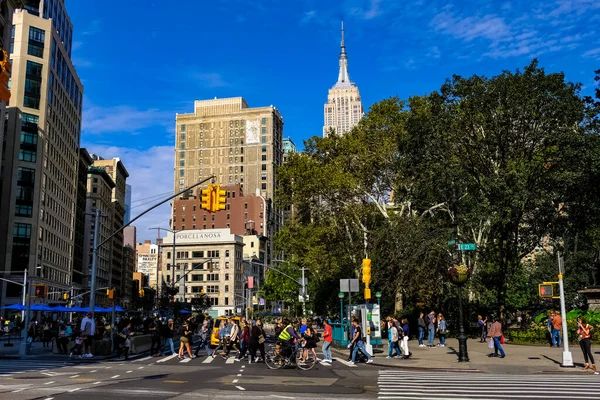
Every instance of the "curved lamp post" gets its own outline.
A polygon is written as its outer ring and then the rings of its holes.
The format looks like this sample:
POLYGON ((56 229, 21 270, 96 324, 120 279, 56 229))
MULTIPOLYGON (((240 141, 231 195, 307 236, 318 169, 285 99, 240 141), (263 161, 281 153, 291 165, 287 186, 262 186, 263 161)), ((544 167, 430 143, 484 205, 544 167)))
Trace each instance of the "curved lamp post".
POLYGON ((464 329, 463 307, 462 302, 462 286, 467 282, 471 275, 472 271, 466 264, 462 264, 458 265, 451 265, 448 269, 448 274, 451 281, 458 287, 459 325, 459 333, 458 335, 459 347, 458 362, 469 362, 467 347, 467 341, 468 337, 464 329))
POLYGON ((378 305, 380 306, 381 299, 382 295, 382 292, 381 291, 377 291, 375 294, 375 296, 377 299, 378 305))

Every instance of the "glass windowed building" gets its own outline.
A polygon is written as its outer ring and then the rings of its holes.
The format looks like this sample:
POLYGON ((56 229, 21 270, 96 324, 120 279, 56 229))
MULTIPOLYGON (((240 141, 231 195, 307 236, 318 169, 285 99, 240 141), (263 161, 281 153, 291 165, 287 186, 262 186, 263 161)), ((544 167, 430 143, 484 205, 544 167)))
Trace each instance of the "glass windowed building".
MULTIPOLYGON (((70 289, 72 281, 77 200, 77 188, 83 88, 71 60, 72 25, 65 9, 64 0, 25 0, 23 8, 14 12, 10 44, 12 64, 11 95, 4 126, 4 158, 1 175, 0 194, 0 272, 15 271, 14 280, 21 280, 23 271, 27 269, 29 274, 36 276, 36 281, 48 284, 49 303, 54 304, 62 300, 62 293, 70 289)), ((21 302, 21 286, 1 282, 0 287, 2 305, 21 302)))

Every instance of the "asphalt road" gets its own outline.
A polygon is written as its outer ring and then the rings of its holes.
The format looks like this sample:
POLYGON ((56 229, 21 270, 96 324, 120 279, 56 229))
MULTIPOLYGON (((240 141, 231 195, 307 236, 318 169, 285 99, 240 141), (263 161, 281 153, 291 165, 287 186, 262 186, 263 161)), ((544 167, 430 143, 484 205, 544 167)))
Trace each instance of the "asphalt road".
POLYGON ((317 364, 310 372, 294 369, 270 370, 263 364, 250 364, 229 359, 202 357, 180 361, 173 357, 142 357, 126 361, 38 362, 27 360, 2 360, 0 367, 0 398, 9 400, 38 399, 84 400, 137 398, 152 399, 238 399, 242 400, 311 399, 435 399, 570 399, 585 400, 600 399, 600 375, 545 375, 509 375, 386 368, 363 364, 351 366, 341 359, 328 366, 317 364))

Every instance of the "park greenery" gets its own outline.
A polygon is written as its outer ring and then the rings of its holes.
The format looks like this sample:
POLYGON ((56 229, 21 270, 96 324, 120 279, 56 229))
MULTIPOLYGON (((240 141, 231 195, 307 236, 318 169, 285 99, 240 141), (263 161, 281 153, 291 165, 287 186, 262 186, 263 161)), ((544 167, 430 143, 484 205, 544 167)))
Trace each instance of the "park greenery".
MULTIPOLYGON (((402 313, 410 314, 417 309, 431 309, 454 313, 457 296, 456 288, 449 283, 447 269, 453 262, 453 248, 447 244, 457 231, 457 241, 477 244, 477 252, 463 252, 460 256, 472 269, 472 277, 465 287, 471 313, 508 312, 527 309, 535 316, 539 310, 558 307, 555 302, 538 299, 538 283, 557 280, 556 251, 563 253, 566 267, 565 282, 567 308, 586 307, 586 299, 576 291, 596 284, 600 263, 600 90, 596 88, 594 96, 583 96, 581 84, 567 82, 563 73, 548 73, 534 61, 521 70, 507 71, 492 77, 474 75, 467 78, 456 75, 444 82, 438 90, 404 100, 396 97, 376 102, 354 130, 344 135, 331 134, 326 138, 312 137, 305 142, 304 151, 290 155, 287 163, 278 170, 277 207, 291 207, 294 216, 275 237, 276 250, 287 262, 277 266, 282 272, 299 277, 301 265, 308 268, 310 307, 316 314, 334 314, 339 308, 339 278, 360 278, 361 262, 364 257, 372 258, 373 291, 381 291, 383 314, 402 313)), ((280 274, 269 272, 265 289, 268 299, 297 302, 298 285, 280 274)), ((362 291, 355 296, 354 302, 362 302, 362 291)))

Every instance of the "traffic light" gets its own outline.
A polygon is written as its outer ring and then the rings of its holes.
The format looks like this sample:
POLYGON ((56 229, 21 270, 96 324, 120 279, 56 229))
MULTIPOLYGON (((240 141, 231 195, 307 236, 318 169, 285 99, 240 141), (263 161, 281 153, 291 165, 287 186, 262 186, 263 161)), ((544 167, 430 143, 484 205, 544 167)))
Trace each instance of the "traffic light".
POLYGON ((0 101, 8 102, 11 96, 10 90, 6 87, 10 78, 9 74, 12 66, 9 60, 9 54, 4 50, 0 48, 0 101))
POLYGON ((144 291, 145 290, 141 289, 139 291, 139 297, 142 298, 144 297, 144 291))
MULTIPOLYGON (((112 300, 113 298, 114 300, 115 290, 116 289, 107 289, 107 294, 108 298, 112 300)), ((143 294, 142 293, 142 296, 143 298, 143 294)), ((143 291, 141 292, 143 293, 143 291)))
POLYGON ((362 262, 362 276, 363 274, 362 280, 363 282, 366 286, 368 288, 371 281, 371 260, 367 258, 364 258, 362 262))
POLYGON ((213 185, 209 184, 207 189, 202 189, 201 192, 202 197, 201 198, 202 203, 201 204, 201 208, 212 212, 212 199, 213 191, 212 186, 213 185))
POLYGON ((367 287, 367 288, 364 289, 364 297, 366 300, 371 299, 371 289, 367 287))
POLYGON ((540 284, 538 285, 539 293, 539 297, 544 298, 551 298, 554 296, 553 291, 553 285, 544 283, 545 284, 540 284))
POLYGON ((69 299, 69 294, 70 293, 67 292, 63 293, 63 299, 64 301, 68 301, 69 299))
POLYGON ((45 298, 47 295, 47 286, 44 284, 33 284, 32 286, 34 290, 34 295, 31 297, 40 298, 45 298))
POLYGON ((214 190, 212 201, 213 199, 213 204, 212 211, 215 212, 221 210, 225 210, 226 208, 226 204, 227 200, 226 196, 227 194, 226 190, 221 190, 219 184, 215 184, 217 185, 213 185, 213 192, 214 190))

